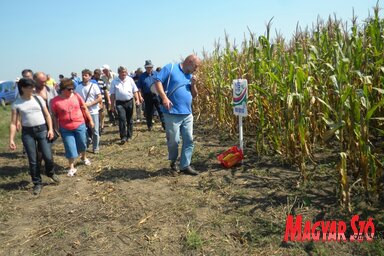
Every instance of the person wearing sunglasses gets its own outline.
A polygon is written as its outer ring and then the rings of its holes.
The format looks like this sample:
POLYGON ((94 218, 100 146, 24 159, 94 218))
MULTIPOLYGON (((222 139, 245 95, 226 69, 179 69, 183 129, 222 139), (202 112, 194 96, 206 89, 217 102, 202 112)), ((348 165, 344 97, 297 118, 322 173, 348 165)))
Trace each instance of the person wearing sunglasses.
POLYGON ((78 171, 75 167, 75 161, 79 156, 78 152, 80 152, 82 162, 86 165, 91 165, 90 161, 86 156, 86 129, 85 118, 88 119, 92 128, 95 126, 83 99, 78 95, 74 93, 74 82, 70 79, 63 79, 60 83, 60 94, 51 100, 51 107, 54 126, 59 127, 65 150, 65 155, 68 160, 69 169, 68 170, 68 176, 73 176, 78 171))
POLYGON ((42 189, 42 180, 37 159, 37 149, 39 148, 45 163, 45 169, 46 175, 52 179, 55 183, 59 183, 61 181, 54 171, 54 164, 51 147, 49 141, 54 137, 53 131, 52 120, 47 108, 45 101, 39 96, 35 96, 33 95, 36 84, 34 80, 27 78, 23 78, 19 80, 18 85, 20 96, 12 105, 12 109, 10 129, 9 144, 10 151, 16 150, 17 147, 14 140, 17 128, 17 124, 19 117, 21 117, 22 133, 22 141, 28 157, 30 174, 34 185, 33 192, 35 195, 39 195, 42 189))

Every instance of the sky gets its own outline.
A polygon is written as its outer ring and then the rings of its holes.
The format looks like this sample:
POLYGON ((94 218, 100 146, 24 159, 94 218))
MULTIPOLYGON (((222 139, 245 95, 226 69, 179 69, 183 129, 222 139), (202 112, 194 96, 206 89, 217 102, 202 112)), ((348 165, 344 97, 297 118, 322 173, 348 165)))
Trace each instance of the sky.
MULTIPOLYGON (((353 11, 361 24, 372 12, 378 0, 219 0, 195 0, 191 1, 173 0, 156 1, 150 0, 143 1, 115 0, 104 1, 94 0, 67 0, 63 1, 41 0, 0 0, 0 80, 13 80, 21 76, 21 71, 26 68, 47 73, 57 80, 60 73, 69 78, 71 71, 77 72, 80 76, 82 70, 86 68, 93 70, 107 63, 115 73, 119 65, 127 67, 129 72, 144 66, 145 60, 150 59, 155 67, 178 61, 192 53, 202 57, 202 51, 212 52, 215 41, 223 40, 225 33, 229 35, 230 40, 240 43, 249 34, 248 29, 257 36, 265 34, 265 26, 272 17, 272 35, 277 31, 283 34, 287 42, 291 38, 298 24, 303 28, 307 26, 311 28, 319 16, 326 20, 330 14, 350 23, 353 11)), ((383 0, 378 5, 383 7, 383 0)))

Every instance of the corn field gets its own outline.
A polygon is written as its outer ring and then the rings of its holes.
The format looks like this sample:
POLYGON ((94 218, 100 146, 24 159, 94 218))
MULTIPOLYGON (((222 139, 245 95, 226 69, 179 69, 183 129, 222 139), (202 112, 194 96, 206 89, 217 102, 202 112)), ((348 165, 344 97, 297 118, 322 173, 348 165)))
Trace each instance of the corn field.
POLYGON ((350 209, 350 192, 352 184, 361 184, 369 196, 379 195, 383 180, 383 159, 381 139, 383 134, 384 110, 384 19, 380 19, 380 9, 378 3, 371 14, 362 24, 357 24, 357 17, 352 17, 350 24, 331 16, 325 21, 318 19, 311 29, 298 28, 289 43, 279 34, 272 40, 270 35, 272 20, 267 24, 265 35, 257 37, 251 32, 244 39, 240 46, 231 43, 226 35, 223 46, 216 42, 213 53, 204 53, 204 62, 198 73, 199 98, 194 107, 203 120, 210 120, 216 129, 235 134, 237 127, 237 118, 233 115, 232 102, 232 79, 243 78, 248 80, 248 115, 245 119, 245 135, 256 139, 255 149, 257 155, 279 154, 282 160, 298 168, 304 181, 308 179, 308 164, 316 165, 315 153, 321 148, 337 149, 339 163, 337 167, 340 177, 339 181, 341 200, 346 209, 350 209))

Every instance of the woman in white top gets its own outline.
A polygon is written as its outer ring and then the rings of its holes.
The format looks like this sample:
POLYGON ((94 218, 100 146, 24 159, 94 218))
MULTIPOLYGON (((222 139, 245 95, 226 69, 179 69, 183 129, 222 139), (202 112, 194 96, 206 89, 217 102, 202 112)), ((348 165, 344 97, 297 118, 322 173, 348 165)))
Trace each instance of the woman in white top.
POLYGON ((17 122, 19 115, 21 116, 22 134, 22 141, 28 156, 30 173, 34 187, 33 191, 36 195, 40 194, 42 186, 42 181, 40 173, 40 168, 37 159, 37 146, 40 149, 45 163, 45 167, 46 175, 51 178, 54 182, 59 183, 59 178, 54 172, 54 165, 51 147, 49 140, 53 139, 54 135, 52 124, 52 120, 49 113, 44 100, 39 96, 34 96, 35 80, 22 78, 18 83, 18 88, 21 96, 12 104, 12 109, 10 131, 9 146, 11 150, 16 150, 16 145, 14 139, 15 138, 17 122))

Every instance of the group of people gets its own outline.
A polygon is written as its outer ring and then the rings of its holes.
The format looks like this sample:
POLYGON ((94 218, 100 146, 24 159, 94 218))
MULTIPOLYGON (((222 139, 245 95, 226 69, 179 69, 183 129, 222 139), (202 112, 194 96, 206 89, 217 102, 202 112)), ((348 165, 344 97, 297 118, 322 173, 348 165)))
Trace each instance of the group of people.
POLYGON ((23 78, 18 81, 19 96, 12 105, 9 145, 11 150, 16 150, 16 145, 14 139, 17 131, 22 130, 22 142, 28 157, 30 174, 34 183, 33 194, 40 194, 42 187, 42 179, 39 170, 43 159, 46 175, 56 183, 60 182, 59 176, 55 174, 52 150, 52 144, 60 134, 65 148, 65 156, 68 160, 68 176, 72 176, 76 173, 75 162, 80 154, 80 161, 86 165, 92 165, 86 153, 88 146, 92 145, 92 153, 99 153, 100 132, 104 127, 104 118, 107 111, 110 123, 118 120, 120 140, 123 145, 133 137, 133 118, 134 104, 139 105, 145 102, 145 114, 147 127, 151 132, 153 112, 156 108, 166 135, 170 167, 173 172, 180 172, 190 175, 199 174, 191 166, 191 160, 194 146, 193 141, 193 127, 192 98, 196 97, 198 92, 192 75, 200 65, 201 61, 196 55, 192 54, 180 63, 170 64, 165 65, 160 71, 154 71, 151 60, 145 61, 145 71, 136 80, 136 84, 132 77, 128 76, 128 70, 121 65, 117 70, 117 76, 112 72, 108 65, 103 65, 102 70, 96 69, 93 73, 87 69, 83 69, 81 82, 74 73, 71 78, 60 77, 58 92, 52 87, 47 85, 47 76, 42 72, 34 73, 30 70, 23 70, 22 74, 23 78), (182 140, 182 145, 179 164, 177 164, 180 135, 182 140))

